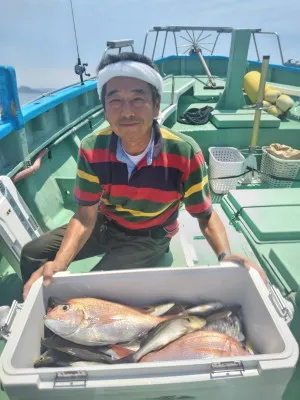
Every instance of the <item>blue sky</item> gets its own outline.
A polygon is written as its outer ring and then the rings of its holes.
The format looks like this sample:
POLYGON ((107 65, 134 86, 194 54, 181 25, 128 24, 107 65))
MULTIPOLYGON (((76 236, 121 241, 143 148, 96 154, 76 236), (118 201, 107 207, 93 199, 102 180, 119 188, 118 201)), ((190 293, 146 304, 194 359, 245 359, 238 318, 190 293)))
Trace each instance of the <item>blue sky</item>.
MULTIPOLYGON (((299 22, 300 8, 300 0, 291 0, 284 2, 276 0, 130 0, 73 0, 73 4, 80 50, 81 60, 89 63, 88 71, 94 75, 96 66, 102 56, 107 40, 126 38, 134 38, 136 51, 141 52, 146 31, 156 25, 177 25, 230 26, 234 28, 260 28, 265 31, 277 31, 280 35, 285 59, 300 59, 300 26, 299 22)), ((0 33, 1 41, 1 64, 14 65, 19 85, 28 85, 34 87, 58 87, 74 82, 77 78, 73 72, 73 68, 76 61, 76 52, 69 0, 2 0, 0 33)), ((271 64, 280 62, 279 55, 275 39, 266 37, 259 40, 261 54, 271 54, 271 64)), ((221 54, 227 54, 229 46, 228 36, 223 37, 215 52, 221 54)), ((249 55, 254 57, 252 50, 249 55)), ((211 42, 209 37, 205 42, 211 42)))

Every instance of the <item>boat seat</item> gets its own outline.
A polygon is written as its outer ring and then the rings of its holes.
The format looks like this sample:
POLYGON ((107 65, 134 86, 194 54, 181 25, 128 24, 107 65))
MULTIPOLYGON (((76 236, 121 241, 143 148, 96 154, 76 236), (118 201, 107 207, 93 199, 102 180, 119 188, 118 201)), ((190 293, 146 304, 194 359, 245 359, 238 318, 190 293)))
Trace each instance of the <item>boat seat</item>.
POLYGON ((194 93, 195 85, 195 79, 190 77, 175 76, 174 89, 174 96, 172 100, 172 78, 170 77, 166 78, 163 83, 163 87, 164 91, 161 99, 161 103, 160 110, 161 114, 158 119, 158 123, 163 123, 170 115, 174 114, 174 119, 177 118, 176 113, 179 99, 183 94, 194 93))
POLYGON ((273 89, 278 90, 284 94, 291 96, 295 96, 300 97, 300 87, 289 85, 281 84, 273 82, 267 82, 267 85, 271 86, 273 89))
MULTIPOLYGON (((173 104, 177 104, 179 99, 181 95, 186 94, 190 89, 194 89, 195 85, 195 79, 191 77, 179 76, 175 76, 174 79, 175 79, 174 92, 174 100, 173 104)), ((164 91, 162 97, 162 102, 165 103, 171 104, 172 88, 172 77, 168 78, 164 81, 164 91)))
MULTIPOLYGON (((252 128, 255 114, 255 110, 239 109, 241 110, 224 111, 226 110, 214 110, 212 113, 211 122, 218 128, 252 128)), ((267 113, 268 112, 262 112, 260 122, 260 128, 278 128, 280 125, 280 119, 267 113)))

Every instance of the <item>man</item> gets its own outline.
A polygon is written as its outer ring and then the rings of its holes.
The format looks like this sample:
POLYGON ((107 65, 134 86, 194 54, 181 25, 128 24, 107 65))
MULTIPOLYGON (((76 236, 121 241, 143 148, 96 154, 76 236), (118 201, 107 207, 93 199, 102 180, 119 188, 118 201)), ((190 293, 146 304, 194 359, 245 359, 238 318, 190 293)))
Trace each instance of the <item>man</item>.
POLYGON ((153 266, 168 249, 171 238, 178 232, 178 209, 182 200, 189 214, 198 219, 200 228, 219 260, 231 260, 239 262, 248 268, 252 266, 258 270, 266 281, 264 273, 260 268, 241 256, 231 255, 228 240, 223 224, 212 208, 207 173, 202 152, 194 140, 182 134, 174 133, 160 126, 156 119, 159 114, 163 82, 153 63, 147 57, 134 53, 122 53, 118 55, 108 55, 101 62, 98 69, 98 92, 104 106, 109 128, 88 136, 82 141, 79 152, 76 183, 74 192, 78 205, 77 211, 67 225, 46 233, 37 239, 24 246, 21 258, 21 269, 25 285, 23 294, 25 299, 33 282, 42 276, 45 285, 51 283, 52 277, 56 272, 66 270, 72 261, 100 254, 106 253, 94 270, 103 270, 133 268, 145 268, 153 266))

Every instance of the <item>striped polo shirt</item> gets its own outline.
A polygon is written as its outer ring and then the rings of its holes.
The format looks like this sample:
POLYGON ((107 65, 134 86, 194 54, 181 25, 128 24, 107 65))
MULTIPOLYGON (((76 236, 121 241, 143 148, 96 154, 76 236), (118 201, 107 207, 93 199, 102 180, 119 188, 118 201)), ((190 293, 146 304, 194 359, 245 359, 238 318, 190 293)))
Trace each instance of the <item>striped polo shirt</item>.
POLYGON ((207 171, 202 151, 193 139, 181 133, 174 133, 164 127, 160 127, 155 119, 153 125, 154 141, 151 165, 147 161, 147 154, 137 164, 128 178, 127 163, 120 161, 117 157, 118 136, 109 128, 90 135, 82 140, 79 151, 77 174, 74 192, 77 202, 81 205, 92 205, 99 203, 100 211, 122 227, 129 229, 149 229, 158 226, 162 226, 175 232, 174 226, 178 226, 177 220, 180 203, 183 202, 187 211, 194 217, 199 218, 207 217, 212 210, 207 171))

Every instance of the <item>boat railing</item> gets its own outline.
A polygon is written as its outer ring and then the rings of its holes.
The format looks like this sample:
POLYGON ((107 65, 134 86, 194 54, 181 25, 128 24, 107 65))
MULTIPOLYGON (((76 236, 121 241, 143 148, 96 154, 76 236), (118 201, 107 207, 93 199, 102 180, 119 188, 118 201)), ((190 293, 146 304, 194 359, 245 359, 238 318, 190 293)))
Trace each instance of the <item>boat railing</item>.
POLYGON ((119 54, 121 53, 122 49, 126 47, 130 47, 133 53, 134 51, 134 40, 130 39, 124 39, 120 40, 113 40, 107 41, 106 47, 104 52, 103 57, 105 57, 108 51, 111 50, 118 49, 119 54))
MULTIPOLYGON (((180 47, 189 46, 188 44, 182 46, 178 45, 178 35, 183 32, 188 36, 184 38, 188 43, 199 42, 201 46, 201 41, 209 37, 213 33, 217 33, 211 50, 203 47, 210 55, 214 55, 215 49, 221 34, 233 34, 234 28, 230 27, 214 27, 192 26, 156 26, 152 29, 147 31, 145 35, 143 50, 143 54, 145 54, 148 39, 150 34, 154 33, 155 35, 154 43, 152 51, 152 60, 154 59, 157 47, 158 39, 164 34, 161 58, 165 57, 165 52, 169 34, 174 37, 173 38, 176 54, 178 56, 180 47), (206 36, 202 37, 203 32, 213 32, 206 36), (199 32, 196 39, 195 32, 199 32)), ((270 35, 275 36, 279 51, 282 65, 285 65, 282 47, 280 38, 277 32, 262 31, 261 29, 249 29, 254 45, 257 58, 257 61, 261 61, 261 59, 257 43, 257 35, 270 35)))

